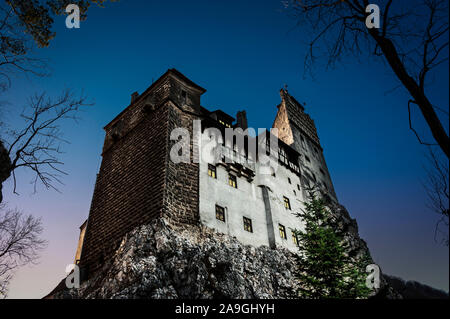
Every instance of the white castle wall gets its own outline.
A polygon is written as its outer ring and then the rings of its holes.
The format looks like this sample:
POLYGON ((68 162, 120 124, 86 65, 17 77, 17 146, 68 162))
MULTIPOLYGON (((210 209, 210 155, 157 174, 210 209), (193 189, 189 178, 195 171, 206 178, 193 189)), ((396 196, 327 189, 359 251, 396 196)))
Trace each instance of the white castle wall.
MULTIPOLYGON (((292 238, 292 229, 303 229, 302 221, 292 213, 299 212, 303 207, 303 194, 299 176, 280 164, 274 176, 268 175, 256 175, 250 183, 245 177, 237 177, 237 189, 228 184, 228 173, 225 165, 220 164, 216 165, 217 179, 208 176, 208 163, 200 160, 199 185, 199 210, 201 223, 220 232, 233 236, 243 243, 258 246, 265 245, 270 247, 269 232, 272 227, 276 246, 284 247, 292 251, 297 251, 297 247, 292 238), (270 213, 273 221, 272 225, 268 224, 267 212, 263 197, 263 186, 268 187, 270 206, 270 213), (225 208, 225 222, 216 219, 215 204, 225 208), (253 233, 244 230, 243 216, 252 219, 253 233), (282 240, 279 231, 279 224, 285 226, 287 238, 282 240), (285 208, 283 195, 290 199, 291 210, 285 208)), ((256 163, 255 171, 258 171, 259 163, 256 163)))

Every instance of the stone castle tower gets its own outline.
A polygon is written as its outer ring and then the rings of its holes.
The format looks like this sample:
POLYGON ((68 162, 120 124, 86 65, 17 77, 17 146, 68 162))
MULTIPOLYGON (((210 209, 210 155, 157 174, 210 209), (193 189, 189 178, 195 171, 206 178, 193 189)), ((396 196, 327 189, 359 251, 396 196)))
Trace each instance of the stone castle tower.
POLYGON ((320 143, 314 122, 305 111, 304 107, 293 97, 288 94, 287 90, 283 89, 280 92, 282 102, 278 107, 278 111, 273 126, 274 128, 278 128, 278 137, 284 142, 301 154, 301 162, 304 181, 311 186, 318 184, 330 193, 336 200, 336 196, 320 143))
POLYGON ((116 247, 123 235, 137 226, 161 216, 181 222, 192 224, 198 223, 198 197, 199 193, 198 172, 198 164, 173 164, 169 159, 170 140, 169 135, 173 128, 180 126, 192 129, 192 120, 198 118, 200 107, 200 96, 206 91, 177 71, 171 68, 140 95, 133 94, 130 105, 105 127, 106 135, 102 155, 102 162, 97 178, 91 205, 80 261, 80 266, 90 273, 94 272, 102 265, 103 261, 116 247))
MULTIPOLYGON (((281 101, 273 127, 279 130, 279 142, 280 168, 269 182, 259 179, 255 172, 258 162, 247 165, 240 162, 212 164, 192 161, 192 154, 190 163, 173 163, 168 153, 175 142, 170 139, 170 132, 177 127, 185 127, 193 136, 193 120, 202 120, 202 128, 213 126, 222 129, 226 127, 247 127, 246 111, 238 112, 236 122, 233 117, 219 110, 211 112, 201 106, 200 99, 205 90, 174 69, 170 69, 141 94, 133 93, 130 104, 104 128, 106 133, 100 170, 97 177, 89 215, 81 246, 79 264, 88 276, 100 269, 106 259, 114 252, 124 235, 139 225, 145 224, 156 218, 162 217, 174 224, 204 225, 238 238, 242 243, 257 245, 279 246, 294 250, 297 244, 293 229, 302 227, 302 223, 291 213, 301 209, 305 200, 305 188, 316 184, 335 201, 336 197, 313 120, 304 111, 304 107, 288 94, 287 90, 281 90, 281 101)), ((196 147, 192 139, 190 147, 195 153, 196 147)))

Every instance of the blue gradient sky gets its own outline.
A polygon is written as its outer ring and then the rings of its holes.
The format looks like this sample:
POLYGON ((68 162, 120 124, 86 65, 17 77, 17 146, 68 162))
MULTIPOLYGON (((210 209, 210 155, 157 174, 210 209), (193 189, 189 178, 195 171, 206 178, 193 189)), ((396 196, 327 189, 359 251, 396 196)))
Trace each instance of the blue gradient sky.
MULTIPOLYGON (((407 105, 408 95, 401 89, 386 93, 397 85, 390 71, 380 63, 363 64, 348 58, 333 71, 317 67, 314 79, 303 77, 303 59, 305 51, 305 34, 284 11, 280 1, 139 1, 123 1, 107 4, 105 8, 92 8, 80 29, 65 29, 63 16, 57 19, 55 25, 56 37, 48 48, 37 51, 38 55, 48 59, 53 73, 49 78, 16 77, 10 90, 0 98, 12 104, 4 116, 12 126, 18 125, 16 112, 24 106, 27 95, 44 90, 54 96, 66 87, 81 89, 96 103, 82 114, 83 120, 78 124, 68 123, 63 127, 71 144, 66 146, 63 159, 67 173, 60 193, 41 189, 33 196, 28 171, 19 172, 20 196, 12 195, 11 180, 6 183, 4 196, 9 205, 42 217, 45 228, 44 237, 50 242, 38 265, 26 267, 18 271, 11 285, 10 298, 39 298, 46 294, 63 278, 65 266, 73 261, 78 237, 78 226, 87 218, 95 180, 101 160, 100 156, 104 135, 102 127, 129 104, 132 91, 142 92, 169 68, 174 67, 207 90, 202 99, 202 105, 210 109, 220 108, 233 115, 240 109, 247 110, 249 126, 271 128, 280 100, 279 89, 288 83, 290 93, 301 102, 306 102, 306 110, 315 121, 338 197, 358 222, 361 236, 367 241, 373 257, 386 273, 419 281, 448 291, 449 277, 449 250, 434 241, 434 227, 439 217, 426 207, 426 198, 421 183, 424 178, 425 148, 419 145, 408 126, 407 105)), ((448 109, 449 96, 448 64, 436 73, 430 95, 434 104, 448 109)), ((425 137, 430 136, 419 116, 413 116, 416 126, 425 137)))

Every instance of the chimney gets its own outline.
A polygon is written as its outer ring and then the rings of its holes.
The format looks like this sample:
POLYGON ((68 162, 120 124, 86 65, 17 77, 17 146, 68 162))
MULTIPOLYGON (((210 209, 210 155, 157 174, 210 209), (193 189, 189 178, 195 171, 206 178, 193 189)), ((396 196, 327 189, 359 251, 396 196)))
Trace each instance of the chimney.
POLYGON ((245 110, 243 111, 238 111, 236 117, 237 123, 237 127, 239 127, 243 129, 244 130, 246 130, 248 127, 247 119, 245 110))
POLYGON ((139 97, 139 93, 137 92, 135 92, 131 94, 131 103, 135 102, 135 100, 139 97))

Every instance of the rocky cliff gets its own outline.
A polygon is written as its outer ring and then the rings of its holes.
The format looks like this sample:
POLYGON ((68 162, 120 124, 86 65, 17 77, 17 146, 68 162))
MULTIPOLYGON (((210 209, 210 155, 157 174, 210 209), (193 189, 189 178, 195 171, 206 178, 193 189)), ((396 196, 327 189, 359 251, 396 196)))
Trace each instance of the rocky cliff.
POLYGON ((81 285, 80 289, 62 292, 56 297, 93 298, 287 298, 291 298, 296 287, 292 274, 295 265, 291 254, 283 250, 273 250, 267 247, 257 248, 243 245, 235 239, 225 235, 216 233, 210 229, 191 226, 180 228, 173 228, 163 219, 158 219, 149 224, 138 227, 124 237, 111 262, 105 264, 102 270, 81 285))
MULTIPOLYGON (((292 253, 284 249, 271 249, 267 247, 255 247, 244 245, 230 236, 218 233, 206 227, 186 226, 175 228, 162 219, 156 219, 152 223, 135 228, 125 236, 114 255, 99 272, 83 283, 79 289, 63 290, 53 294, 54 298, 294 298, 298 283, 292 274, 296 266, 292 253)), ((335 206, 337 231, 344 233, 350 248, 349 253, 353 256, 361 256, 368 250, 365 242, 360 239, 357 230, 356 222, 349 217, 347 211, 341 206, 335 206)), ((376 292, 378 297, 397 297, 383 279, 381 289, 376 292)))

